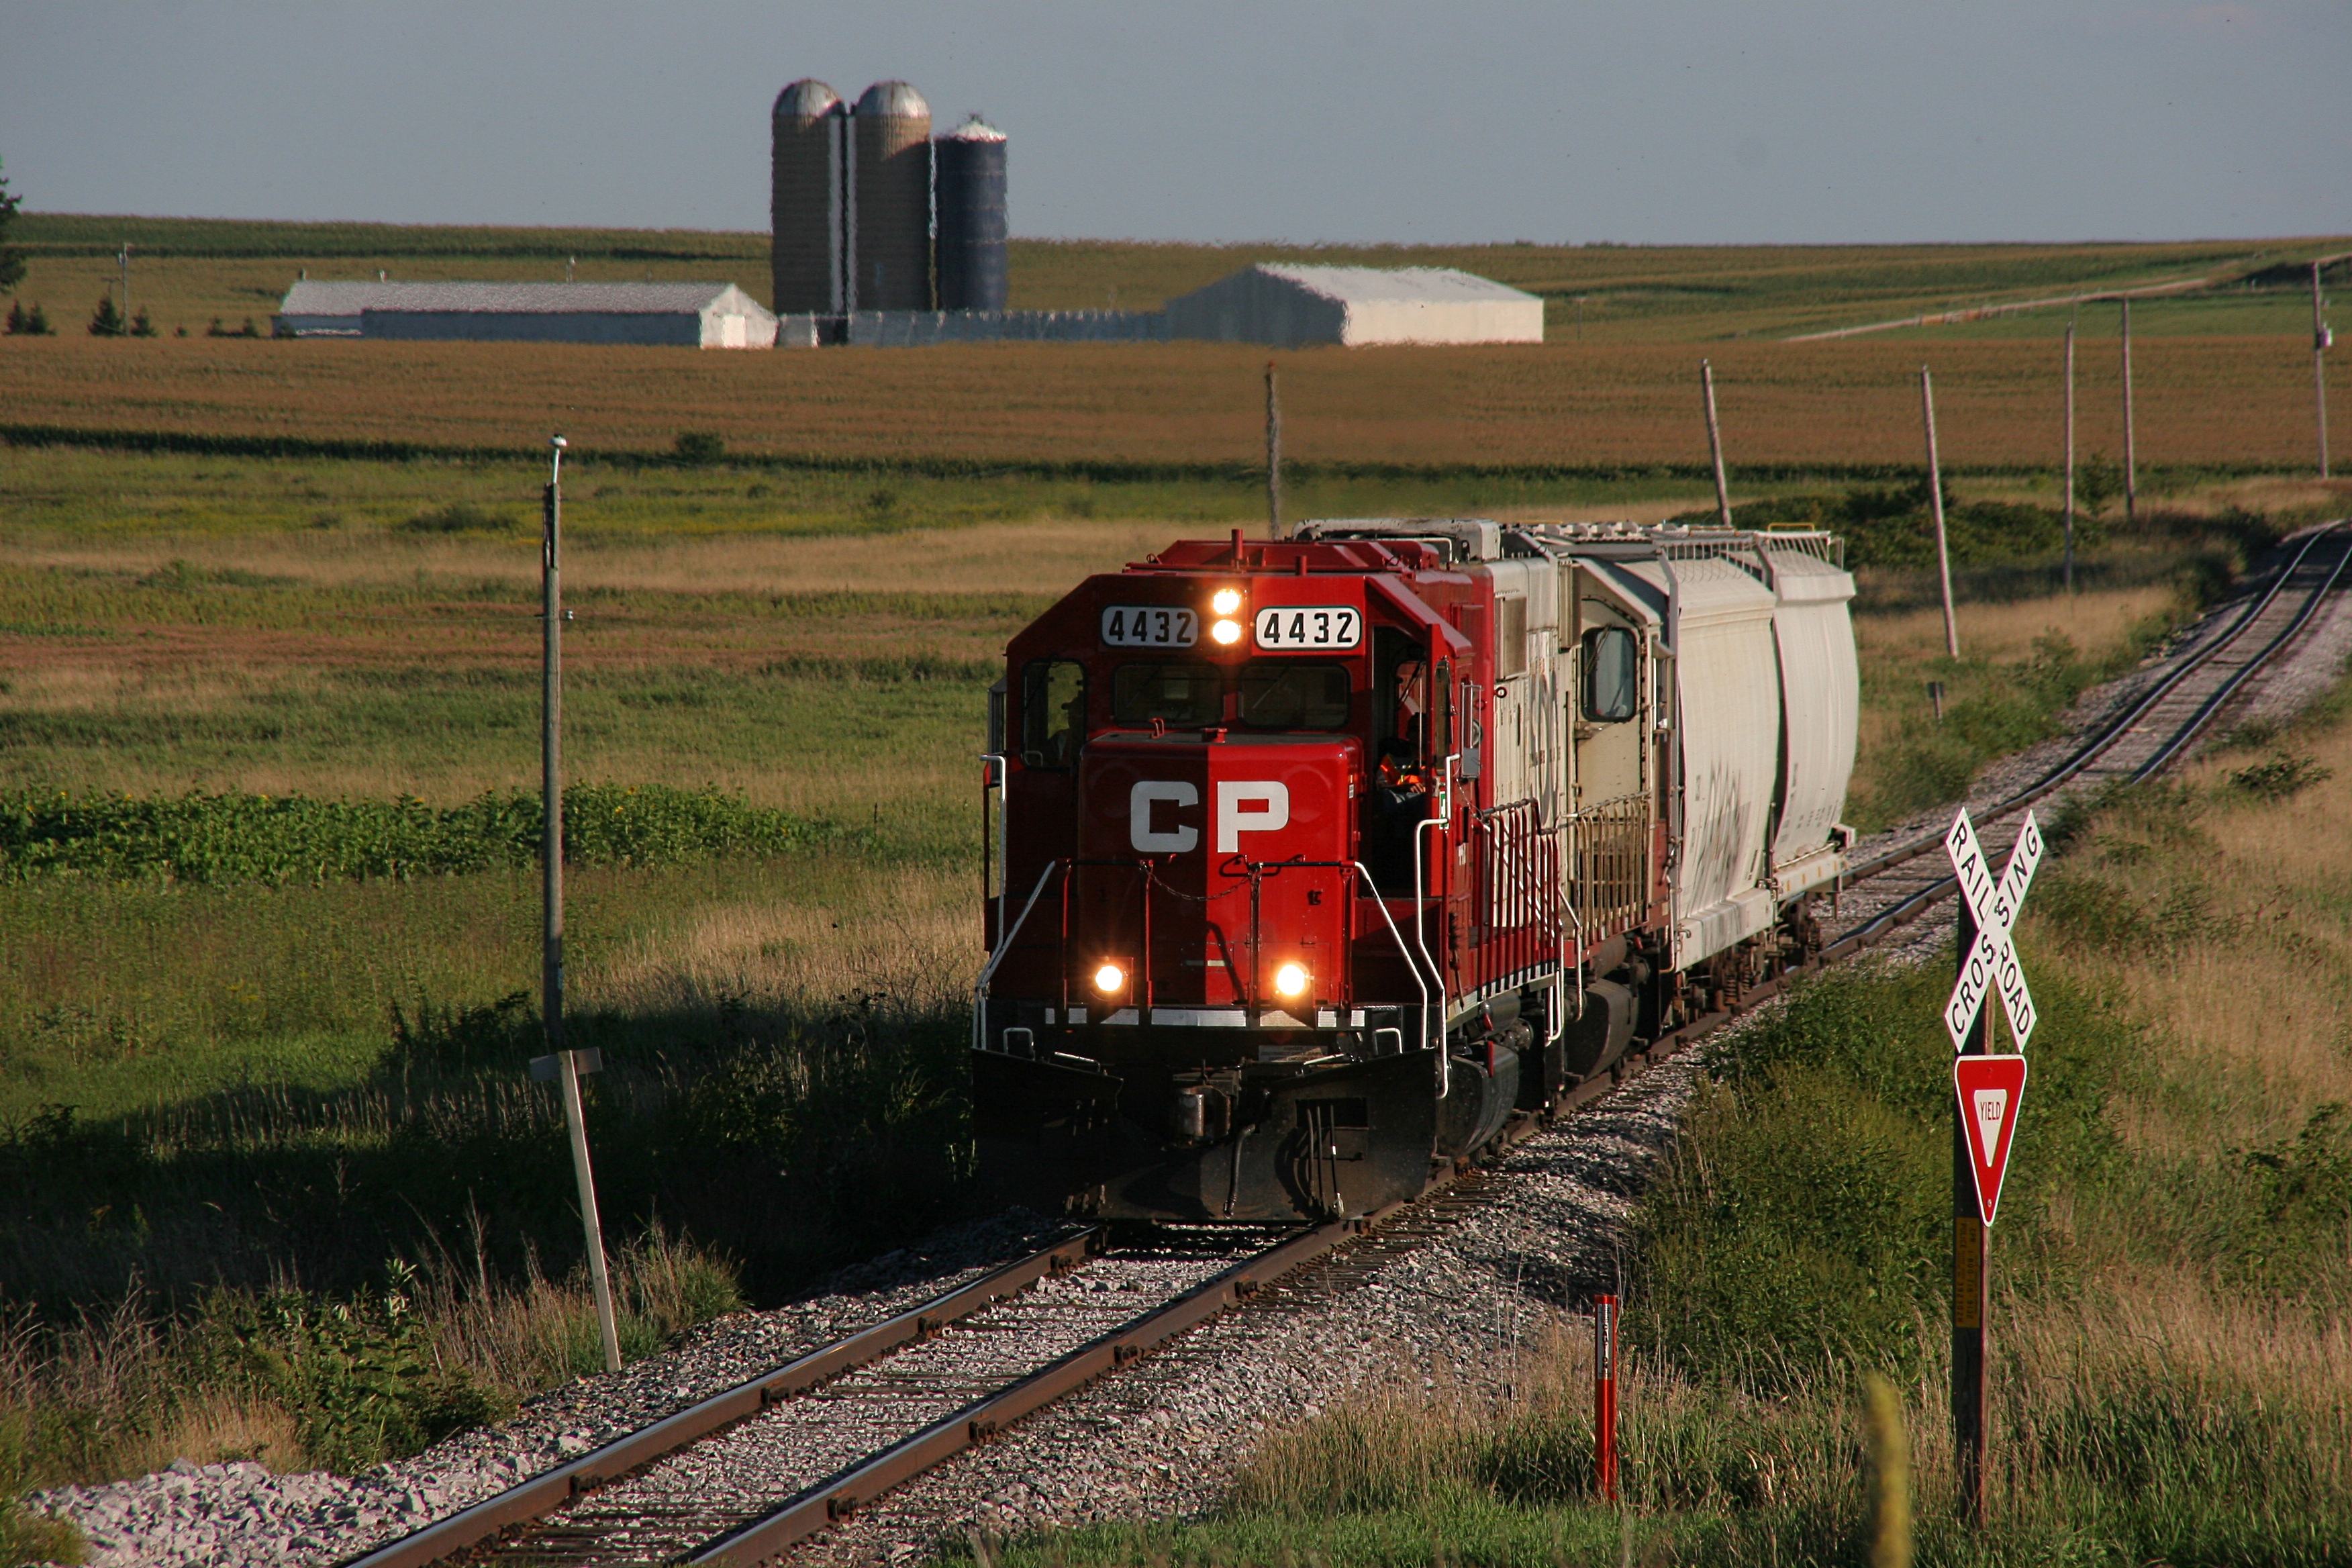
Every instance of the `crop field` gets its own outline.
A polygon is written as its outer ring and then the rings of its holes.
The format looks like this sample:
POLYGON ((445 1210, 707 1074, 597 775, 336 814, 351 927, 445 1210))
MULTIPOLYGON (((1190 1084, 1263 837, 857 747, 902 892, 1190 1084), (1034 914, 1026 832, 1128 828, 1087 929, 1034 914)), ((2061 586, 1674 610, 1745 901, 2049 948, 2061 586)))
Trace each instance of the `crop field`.
MULTIPOLYGON (((2181 303, 2143 304, 2140 327, 2153 332, 2294 333, 2308 325, 2298 278, 2276 272, 2293 258, 2352 248, 2352 240, 2311 237, 2163 244, 1706 247, 1591 246, 1313 247, 1016 239, 1011 247, 1012 308, 1158 310, 1166 300, 1260 261, 1460 268, 1545 297, 1549 337, 1574 341, 1580 328, 1592 342, 1776 337, 2007 300, 2205 279, 2233 285, 2181 303)), ((25 213, 18 230, 32 268, 23 295, 78 314, 119 276, 114 258, 131 245, 133 301, 151 304, 162 331, 203 331, 213 315, 235 328, 246 314, 265 318, 299 271, 319 278, 561 279, 569 262, 581 280, 724 279, 769 304, 769 237, 764 233, 451 227, 96 216, 25 213)))
MULTIPOLYGON (((2308 306, 2288 258, 2352 243, 2307 239, 2252 245, 1669 248, 1500 247, 1352 251, 1020 241, 1013 261, 1016 307, 1145 308, 1260 258, 1462 266, 1543 293, 1551 305, 1544 346, 1280 352, 1241 345, 961 345, 926 350, 730 354, 581 345, 281 342, 207 337, 210 321, 260 323, 294 277, 552 278, 728 278, 764 298, 767 242, 760 234, 407 228, 26 216, 21 225, 31 268, 19 297, 47 302, 60 336, 0 339, 0 436, 25 441, 47 429, 232 440, 250 450, 351 452, 373 443, 430 455, 531 447, 560 427, 583 455, 658 455, 688 430, 716 434, 738 458, 818 468, 1213 473, 1261 462, 1260 375, 1269 357, 1282 368, 1288 458, 1340 471, 1692 468, 1706 459, 1695 386, 1698 357, 1715 362, 1730 463, 1753 475, 1801 468, 1886 470, 1919 462, 1916 372, 1924 360, 1937 371, 1944 456, 1956 471, 2052 468, 2059 453, 2059 310, 1810 345, 1771 341, 1795 332, 2074 291, 2212 278, 2215 288, 2137 308, 2137 451, 2148 469, 2294 468, 2311 454, 2308 306), (132 244, 131 301, 154 312, 157 340, 91 340, 75 328, 115 277, 115 247, 132 244)), ((2086 307, 2078 395, 2084 450, 2122 449, 2114 307, 2086 307)))
MULTIPOLYGON (((712 432, 736 458, 826 468, 941 467, 976 472, 1056 467, 1074 472, 1249 472, 1263 466, 1263 350, 1242 345, 952 345, 926 350, 729 353, 594 345, 0 339, 0 396, 9 439, 39 440, 42 429, 169 434, 193 446, 215 437, 334 453, 377 442, 422 452, 529 451, 560 429, 583 458, 662 456, 684 431, 712 432)), ((1286 459, 1343 470, 1699 470, 1708 458, 1694 346, 1638 344, 1304 350, 1280 353, 1286 459)), ((1864 339, 1832 344, 1710 344, 1727 455, 1736 471, 1916 468, 1924 463, 1916 374, 1924 358, 1935 370, 1942 457, 1953 471, 2053 468, 2061 458, 2062 385, 2054 341, 1989 340, 1936 345, 1864 339)), ((2293 468, 2312 457, 2308 342, 2286 337, 2200 336, 2155 340, 2136 345, 2138 461, 2149 470, 2293 468)), ((2079 449, 2121 455, 2119 372, 2112 355, 2084 355, 2078 370, 2079 449)), ((2352 410, 2336 416, 2352 447, 2352 410)))

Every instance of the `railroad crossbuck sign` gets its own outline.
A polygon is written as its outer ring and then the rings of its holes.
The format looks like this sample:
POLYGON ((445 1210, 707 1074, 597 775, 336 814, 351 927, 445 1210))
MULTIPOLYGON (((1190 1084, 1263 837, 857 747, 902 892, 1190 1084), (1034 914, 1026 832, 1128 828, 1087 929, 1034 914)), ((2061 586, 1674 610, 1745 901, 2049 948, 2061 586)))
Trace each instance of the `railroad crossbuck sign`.
POLYGON ((2026 1058, 2013 1055, 1961 1055, 1954 1059, 1953 1077, 1982 1220, 1988 1228, 1993 1224, 2020 1111, 2027 1070, 2026 1058))
POLYGON ((1945 1011, 1945 1022, 1957 1050, 1967 1051, 1967 1040, 1990 990, 1998 989, 2018 1049, 2022 1052, 2034 1027, 2036 1013, 2010 934, 2042 852, 2043 843, 2034 816, 2029 811, 2002 875, 1995 880, 1967 811, 1963 806, 1945 837, 1946 847, 1978 929, 1975 939, 1945 1011))

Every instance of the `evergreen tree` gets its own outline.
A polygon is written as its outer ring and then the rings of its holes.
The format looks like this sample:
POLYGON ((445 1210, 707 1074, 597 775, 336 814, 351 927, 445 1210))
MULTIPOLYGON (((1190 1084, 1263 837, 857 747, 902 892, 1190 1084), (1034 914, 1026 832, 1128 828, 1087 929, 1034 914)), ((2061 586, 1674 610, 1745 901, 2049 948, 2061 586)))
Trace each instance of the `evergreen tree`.
POLYGON ((48 336, 56 335, 56 330, 50 321, 42 304, 37 301, 26 317, 26 335, 48 336))
POLYGON ((5 323, 5 335, 24 335, 26 330, 26 314, 21 302, 12 300, 5 323))
POLYGON ((89 335, 100 337, 121 337, 126 334, 128 324, 110 291, 101 297, 87 327, 89 335))
POLYGON ((129 335, 141 338, 153 338, 157 333, 147 308, 142 306, 131 320, 129 335))
POLYGON ((25 275, 25 263, 22 256, 5 243, 22 198, 9 194, 5 175, 0 175, 0 291, 13 291, 25 275))

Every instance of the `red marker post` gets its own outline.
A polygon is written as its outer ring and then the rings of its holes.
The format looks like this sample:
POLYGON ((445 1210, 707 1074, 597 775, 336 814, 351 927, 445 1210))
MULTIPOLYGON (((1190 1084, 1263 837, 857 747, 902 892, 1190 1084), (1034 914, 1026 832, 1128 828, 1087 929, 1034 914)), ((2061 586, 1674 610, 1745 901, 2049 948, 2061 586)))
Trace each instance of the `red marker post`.
POLYGON ((1616 1369, 1619 1305, 1615 1295, 1601 1295, 1594 1300, 1594 1356, 1596 1476, 1601 1499, 1613 1502, 1619 1499, 1616 1429, 1617 1405, 1616 1369))

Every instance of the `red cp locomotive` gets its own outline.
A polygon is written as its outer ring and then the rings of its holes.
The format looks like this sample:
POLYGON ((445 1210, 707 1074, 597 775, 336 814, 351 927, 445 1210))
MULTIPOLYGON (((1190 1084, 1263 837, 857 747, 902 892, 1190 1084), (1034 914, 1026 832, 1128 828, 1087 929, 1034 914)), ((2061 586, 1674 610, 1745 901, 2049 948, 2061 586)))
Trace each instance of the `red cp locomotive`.
POLYGON ((1421 1191, 1438 1170, 1492 1143, 1516 1114, 1543 1115, 1560 1092, 1818 941, 1809 895, 1839 876, 1853 835, 1839 824, 1854 752, 1859 691, 1841 544, 1824 533, 1388 519, 1309 523, 1289 540, 1182 542, 1118 574, 1092 576, 1014 638, 991 713, 988 951, 975 996, 973 1084, 982 1177, 1001 1195, 1105 1217, 1284 1222, 1362 1211, 1421 1191))

